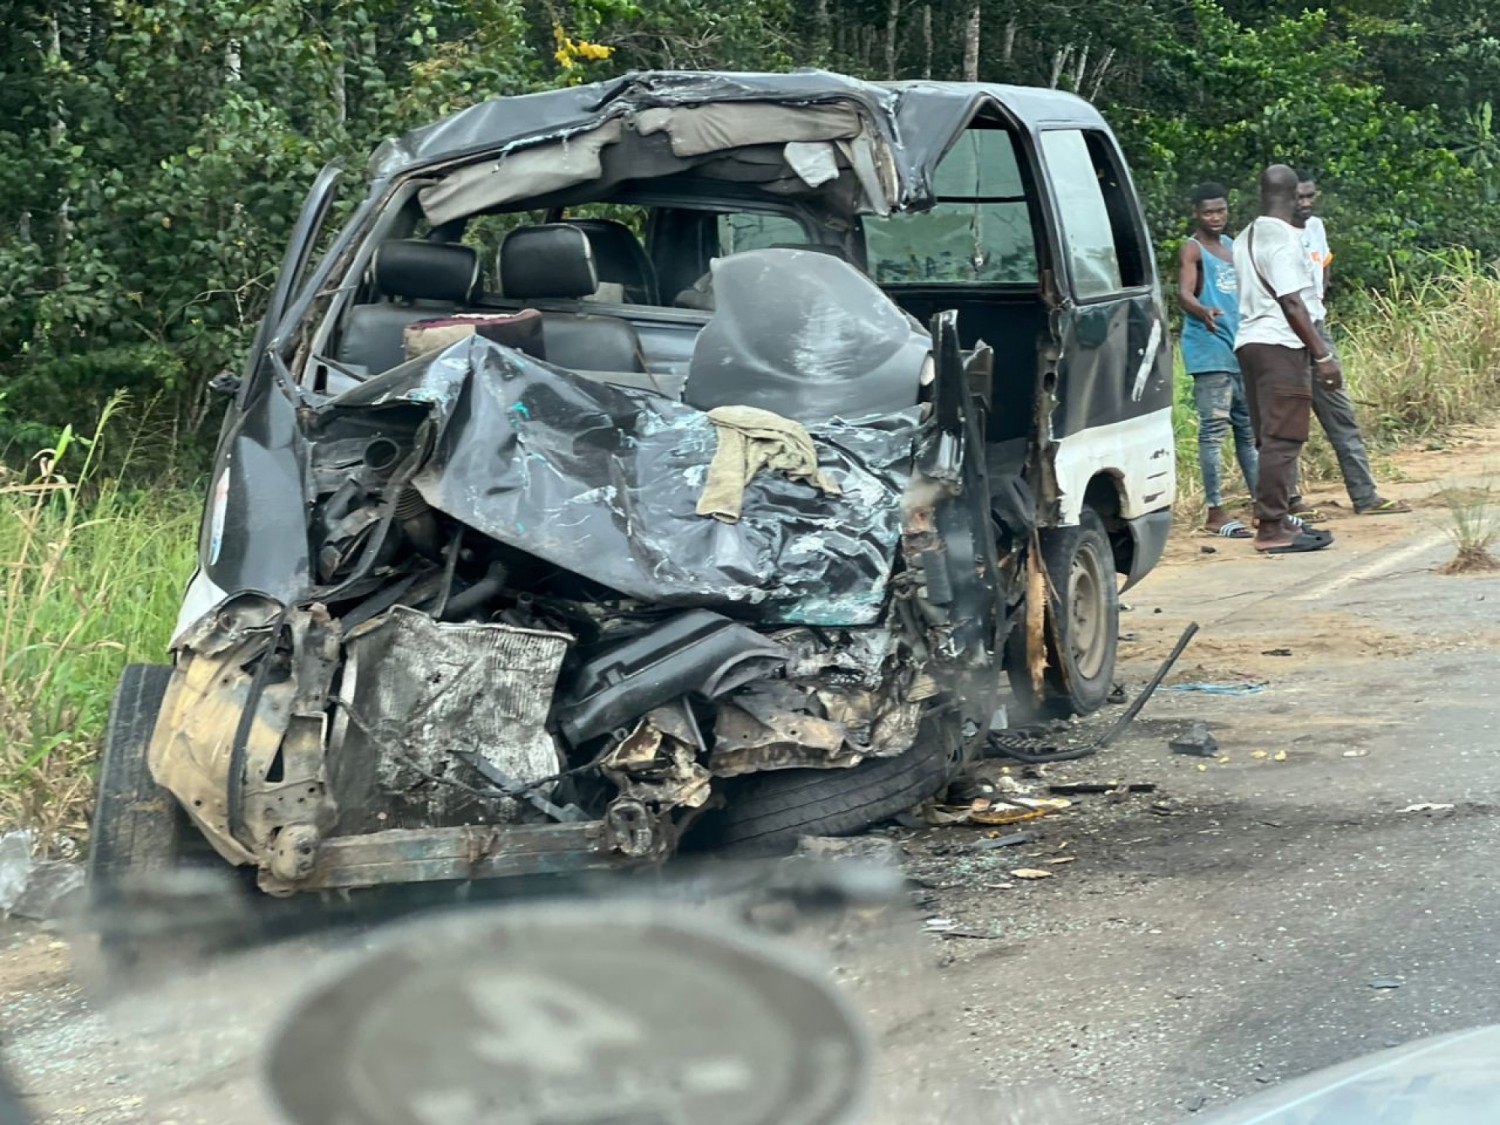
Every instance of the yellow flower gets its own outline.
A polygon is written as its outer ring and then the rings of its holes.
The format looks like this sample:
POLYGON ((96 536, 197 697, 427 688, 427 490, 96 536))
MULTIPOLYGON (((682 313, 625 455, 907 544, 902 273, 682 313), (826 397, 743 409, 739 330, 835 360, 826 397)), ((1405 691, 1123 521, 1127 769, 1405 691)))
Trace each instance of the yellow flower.
POLYGON ((565 69, 571 69, 574 65, 574 60, 565 48, 561 48, 555 52, 554 57, 561 66, 565 69))

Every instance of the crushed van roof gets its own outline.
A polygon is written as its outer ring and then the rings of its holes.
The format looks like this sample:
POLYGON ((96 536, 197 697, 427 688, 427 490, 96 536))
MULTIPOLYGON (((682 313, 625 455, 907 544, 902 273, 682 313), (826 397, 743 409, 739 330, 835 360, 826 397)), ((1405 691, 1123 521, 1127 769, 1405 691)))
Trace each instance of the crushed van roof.
POLYGON ((636 72, 609 81, 486 101, 381 145, 372 156, 370 171, 378 179, 595 129, 612 118, 649 109, 722 101, 764 101, 812 104, 838 101, 853 102, 865 112, 895 159, 906 202, 920 201, 928 195, 931 174, 954 136, 985 103, 991 103, 1028 129, 1053 122, 1106 129, 1103 119, 1085 100, 1061 91, 994 84, 921 81, 871 83, 818 69, 785 73, 686 72, 664 71, 636 72))

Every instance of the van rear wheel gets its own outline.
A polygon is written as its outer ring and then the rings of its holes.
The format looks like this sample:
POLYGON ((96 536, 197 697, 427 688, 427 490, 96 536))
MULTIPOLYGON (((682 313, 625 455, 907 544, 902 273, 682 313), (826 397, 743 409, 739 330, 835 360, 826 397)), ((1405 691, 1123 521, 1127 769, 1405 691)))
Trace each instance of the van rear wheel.
POLYGON ((1092 713, 1104 704, 1112 688, 1117 652, 1119 620, 1118 584, 1113 552, 1103 521, 1095 511, 1085 507, 1076 526, 1043 530, 1041 537, 1042 555, 1050 586, 1047 610, 1047 663, 1041 693, 1035 691, 1026 667, 1024 628, 1018 625, 1009 635, 1006 664, 1011 685, 1023 708, 1043 717, 1061 718, 1092 713))

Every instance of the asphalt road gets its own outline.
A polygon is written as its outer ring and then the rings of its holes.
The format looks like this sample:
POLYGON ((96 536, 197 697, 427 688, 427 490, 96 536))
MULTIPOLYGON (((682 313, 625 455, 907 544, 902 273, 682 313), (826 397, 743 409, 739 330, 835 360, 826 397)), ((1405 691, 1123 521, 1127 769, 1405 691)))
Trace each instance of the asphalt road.
POLYGON ((1048 768, 1046 780, 1155 782, 1159 791, 1112 805, 1097 795, 1038 823, 1028 847, 976 850, 980 829, 953 829, 909 835, 910 867, 930 888, 921 910, 989 938, 947 938, 920 1002, 900 1001, 883 1023, 879 976, 865 984, 870 1016, 885 1029, 888 1087, 906 1092, 886 1120, 988 1120, 1136 1125, 1182 1121, 1293 1076, 1421 1036, 1500 1021, 1500 694, 1500 577, 1444 577, 1433 570, 1453 554, 1429 508, 1377 528, 1351 518, 1334 524, 1342 542, 1325 554, 1272 560, 1251 558, 1245 544, 1218 544, 1215 555, 1195 555, 1206 539, 1180 546, 1172 563, 1132 594, 1122 628, 1146 640, 1124 664, 1127 683, 1139 684, 1188 619, 1204 626, 1171 682, 1265 683, 1262 692, 1241 698, 1165 691, 1147 707, 1133 737, 1097 758, 1048 768), (1171 755, 1165 741, 1194 720, 1206 721, 1221 746, 1218 760, 1171 755), (1006 871, 1077 855, 1046 881, 1023 882, 1006 871))
MULTIPOLYGON (((1258 693, 1239 697, 1164 690, 1124 739, 1101 756, 1012 777, 1040 792, 1050 782, 1123 780, 1157 787, 1123 800, 1078 796, 1071 807, 1026 826, 1032 840, 1013 849, 978 846, 991 829, 968 827, 891 831, 916 887, 912 907, 857 919, 817 944, 870 1023, 880 1053, 875 1121, 1146 1125, 1187 1120, 1288 1077, 1416 1037, 1500 1020, 1500 896, 1493 873, 1500 858, 1500 699, 1500 577, 1446 577, 1433 569, 1452 553, 1442 540, 1443 508, 1431 505, 1408 517, 1335 520, 1339 545, 1318 555, 1261 560, 1245 544, 1183 537, 1164 567, 1127 596, 1120 679, 1134 693, 1191 619, 1204 627, 1169 683, 1264 684, 1258 693), (1170 754, 1165 741, 1199 719, 1217 736, 1222 754, 1208 761, 1170 754), (927 932, 927 918, 947 919, 964 937, 927 932), (1053 872, 1032 882, 1008 874, 1021 867, 1053 872)), ((147 990, 107 998, 90 987, 86 958, 58 936, 17 929, 0 961, 0 1017, 6 1061, 46 1122, 250 1123, 269 1119, 255 1085, 257 1050, 290 998, 351 938, 296 942, 232 960, 175 964, 147 990)))

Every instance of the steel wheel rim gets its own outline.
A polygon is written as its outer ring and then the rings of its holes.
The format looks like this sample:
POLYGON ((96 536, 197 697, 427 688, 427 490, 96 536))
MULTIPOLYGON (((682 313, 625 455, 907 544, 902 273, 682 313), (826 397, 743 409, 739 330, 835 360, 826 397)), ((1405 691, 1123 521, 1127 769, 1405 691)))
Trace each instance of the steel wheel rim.
POLYGON ((1069 578, 1069 611, 1070 619, 1069 642, 1077 672, 1085 679, 1095 679, 1103 670, 1108 647, 1104 576, 1096 551, 1084 547, 1073 557, 1069 578))

